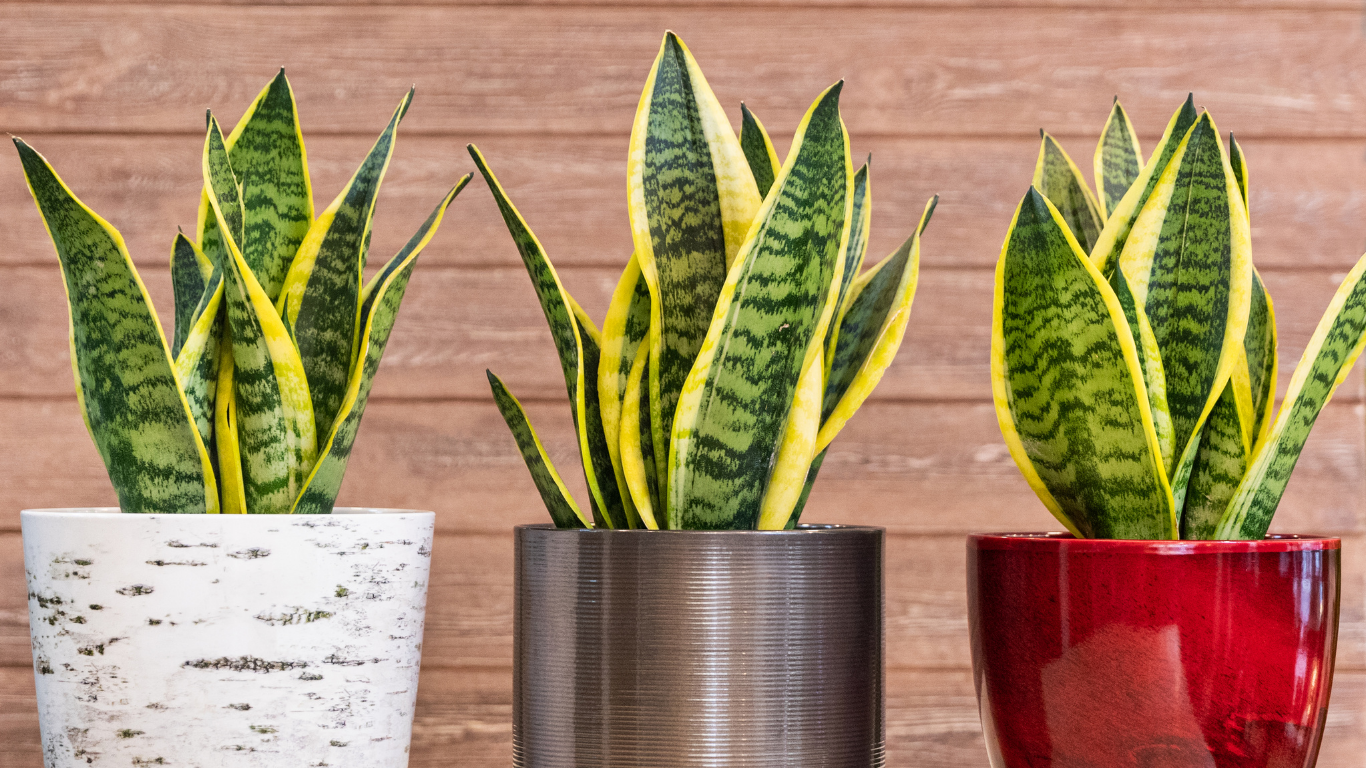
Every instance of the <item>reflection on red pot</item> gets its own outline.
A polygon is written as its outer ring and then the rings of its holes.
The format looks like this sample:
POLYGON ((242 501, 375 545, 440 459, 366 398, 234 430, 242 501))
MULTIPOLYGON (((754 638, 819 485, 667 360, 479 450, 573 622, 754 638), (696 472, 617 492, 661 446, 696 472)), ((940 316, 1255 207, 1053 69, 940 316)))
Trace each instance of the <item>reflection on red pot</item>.
POLYGON ((995 768, 1310 768, 1316 761, 1330 692, 1338 621, 1341 540, 1283 535, 1252 542, 1076 540, 1065 534, 985 534, 968 537, 968 579, 974 675, 988 750, 995 768))

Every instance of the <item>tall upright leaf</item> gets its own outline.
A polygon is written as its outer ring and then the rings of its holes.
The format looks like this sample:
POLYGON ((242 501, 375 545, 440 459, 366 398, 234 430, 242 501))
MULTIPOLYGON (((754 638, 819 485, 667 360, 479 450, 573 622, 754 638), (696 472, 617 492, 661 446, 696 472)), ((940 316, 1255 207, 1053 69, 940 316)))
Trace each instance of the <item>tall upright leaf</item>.
POLYGON ((1230 163, 1242 197, 1245 209, 1248 210, 1248 171, 1245 157, 1240 146, 1235 139, 1232 133, 1229 133, 1229 149, 1230 163))
POLYGON ((178 233, 173 243, 170 264, 174 301, 174 335, 170 350, 173 359, 177 357, 195 319, 195 311, 204 295, 206 286, 213 270, 213 265, 194 243, 182 233, 178 233))
POLYGON ((224 271, 227 325, 231 328, 233 395, 246 510, 251 513, 271 514, 288 512, 318 454, 314 415, 303 363, 279 315, 241 253, 236 238, 241 232, 241 185, 235 178, 218 124, 211 115, 203 158, 204 180, 227 255, 224 271))
POLYGON ((619 454, 621 458, 623 474, 637 514, 646 529, 658 529, 668 521, 664 517, 664 507, 660 496, 653 451, 648 384, 649 338, 637 350, 625 389, 620 428, 619 454))
POLYGON ((854 174, 853 199, 850 230, 850 235, 843 254, 844 264, 836 302, 836 313, 827 334, 824 365, 828 372, 837 348, 842 319, 850 304, 849 298, 851 286, 859 276, 866 254, 870 234, 872 197, 869 176, 870 159, 854 174))
POLYGON ((761 121, 741 102, 742 126, 739 140, 749 167, 753 175, 761 198, 766 195, 772 186, 781 167, 781 161, 767 132, 761 121))
POLYGON ((610 527, 628 527, 628 518, 615 478, 615 472, 599 412, 598 365, 598 346, 585 322, 575 310, 576 304, 565 289, 543 248, 488 166, 483 155, 471 144, 468 149, 479 171, 487 183, 519 252, 542 307, 559 355, 579 442, 580 453, 591 498, 592 508, 604 517, 602 522, 610 527))
POLYGON ((346 395, 348 375, 353 366, 358 344, 359 298, 376 198, 393 153, 397 129, 413 98, 412 89, 403 98, 379 138, 342 192, 312 223, 287 273, 276 307, 293 332, 313 399, 317 435, 329 433, 346 395))
POLYGON ((1259 443, 1216 534, 1220 539, 1260 539, 1264 537, 1314 422, 1337 388, 1347 377, 1366 344, 1366 256, 1362 256, 1332 298, 1291 378, 1280 410, 1269 432, 1259 443))
POLYGON ((792 149, 722 289, 711 326, 682 390, 672 431, 665 495, 669 528, 753 528, 758 521, 761 504, 801 374, 823 351, 825 332, 833 316, 851 221, 853 175, 847 134, 837 108, 842 82, 824 91, 801 120, 792 149))
POLYGON ((993 392, 1000 428, 1013 458, 1045 506, 1075 535, 1096 538, 1174 539, 1177 533, 1173 498, 1165 476, 1134 342, 1115 293, 1078 244, 1056 207, 1032 187, 1016 211, 996 270, 991 359, 993 392))
POLYGON ((1113 271, 1138 216, 1145 206, 1149 196, 1179 146, 1199 116, 1194 106, 1193 96, 1188 95, 1187 99, 1170 119, 1154 153, 1138 176, 1105 220, 1105 225, 1090 252, 1090 258, 1105 276, 1109 276, 1113 271))
POLYGON ((1241 353, 1247 323, 1251 289, 1251 246, 1246 215, 1242 209, 1242 199, 1212 118, 1206 113, 1197 120, 1165 169, 1133 227, 1118 263, 1137 302, 1143 305, 1157 342, 1165 373, 1167 402, 1172 418, 1176 463, 1169 477, 1179 510, 1184 496, 1186 474, 1195 456, 1199 431, 1218 400, 1241 353))
POLYGON ((123 511, 133 513, 201 513, 218 511, 217 486, 209 455, 175 377, 172 359, 160 323, 119 231, 78 200, 43 157, 21 140, 14 139, 29 187, 59 257, 70 314, 70 348, 78 398, 86 424, 106 466, 123 511))
MULTIPOLYGON (((306 155, 292 90, 282 68, 275 78, 261 91, 225 140, 233 170, 243 187, 245 237, 238 243, 246 262, 272 301, 277 298, 292 260, 312 224, 314 211, 306 155)), ((205 251, 217 255, 222 247, 206 191, 201 200, 199 239, 205 251)))
POLYGON ((1084 251, 1089 252, 1097 240, 1103 225, 1104 217, 1080 170, 1053 137, 1041 131, 1041 144, 1033 179, 1033 186, 1052 202, 1058 209, 1084 251))
POLYGON ((632 131, 628 160, 628 202, 635 252, 652 297, 650 382, 651 422, 659 478, 668 476, 664 464, 679 394, 701 347, 729 269, 745 239, 762 200, 747 159, 721 107, 688 49, 671 31, 664 38, 642 94, 632 131))
POLYGON ((214 270, 200 302, 194 311, 195 322, 188 331, 182 349, 174 361, 175 376, 184 394, 203 441, 213 454, 212 432, 220 359, 219 353, 225 316, 222 310, 224 290, 223 272, 214 270))
POLYGON ((1254 268, 1248 324, 1244 339, 1244 347, 1247 358, 1256 424, 1255 435, 1258 440, 1269 431, 1275 397, 1278 362, 1276 321, 1273 303, 1258 272, 1254 268))
POLYGON ((627 384, 637 351, 648 336, 650 321, 650 297, 648 287, 641 273, 638 262, 633 255, 622 275, 612 297, 602 331, 602 347, 596 382, 603 431, 619 491, 628 519, 636 512, 624 473, 620 451, 621 416, 627 384))
POLYGON ((1095 152, 1093 162, 1098 207, 1102 222, 1106 220, 1143 171, 1141 147, 1129 118, 1116 97, 1095 152))
POLYGON ((1208 539, 1213 537, 1246 470, 1253 448, 1255 416, 1245 359, 1234 371, 1203 426, 1189 478, 1180 520, 1181 539, 1208 539))
POLYGON ((593 528, 592 520, 582 512, 558 473, 520 403, 506 388, 502 381, 490 371, 486 371, 495 400, 500 412, 512 433, 544 504, 558 528, 593 528))
POLYGON ((333 426, 320 445, 318 458, 291 509, 295 514, 329 514, 333 508, 373 383, 417 258, 435 235, 447 208, 472 177, 466 174, 448 193, 405 245, 368 283, 361 295, 360 316, 361 339, 356 363, 348 375, 346 392, 333 426))

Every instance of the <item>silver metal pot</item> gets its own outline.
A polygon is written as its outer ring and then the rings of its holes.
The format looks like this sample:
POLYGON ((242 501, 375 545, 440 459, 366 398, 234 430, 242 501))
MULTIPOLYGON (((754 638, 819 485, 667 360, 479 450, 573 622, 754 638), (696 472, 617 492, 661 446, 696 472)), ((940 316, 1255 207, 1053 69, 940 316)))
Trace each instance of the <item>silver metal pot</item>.
POLYGON ((884 724, 882 528, 807 525, 792 531, 653 531, 556 529, 550 526, 520 526, 516 529, 513 724, 515 765, 521 768, 670 768, 677 766, 871 767, 884 765, 884 724))

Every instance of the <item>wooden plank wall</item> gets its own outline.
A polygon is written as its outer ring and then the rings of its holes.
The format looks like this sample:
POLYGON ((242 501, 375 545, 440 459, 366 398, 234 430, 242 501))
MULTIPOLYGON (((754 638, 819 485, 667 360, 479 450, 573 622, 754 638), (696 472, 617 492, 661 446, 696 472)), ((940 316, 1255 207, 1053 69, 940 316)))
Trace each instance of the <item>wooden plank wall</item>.
MULTIPOLYGON (((409 84, 418 87, 381 200, 373 247, 379 256, 394 252, 453 180, 473 167, 462 145, 478 142, 555 259, 565 284, 599 318, 630 247, 623 184, 628 131, 644 77, 665 27, 686 38, 734 119, 743 98, 779 137, 780 151, 810 99, 836 78, 848 79, 843 102, 856 153, 873 152, 874 254, 885 253, 908 234, 927 196, 943 198, 925 240, 922 282, 905 347, 874 399, 835 444, 809 508, 811 520, 887 526, 888 729, 893 766, 986 765, 973 696, 966 639, 963 536, 968 531, 1056 527, 1018 475, 999 438, 990 403, 987 364, 991 271, 1013 207, 1029 183, 1040 126, 1057 134, 1085 169, 1113 94, 1123 97, 1148 148, 1188 90, 1242 141, 1251 162, 1251 212, 1256 258, 1277 304, 1282 336, 1282 386, 1331 294, 1366 244, 1366 55, 1361 5, 1354 0, 1138 0, 1121 9, 1086 0, 651 0, 385 4, 356 0, 327 5, 0 3, 0 130, 23 136, 47 155, 86 201, 122 229, 162 312, 170 306, 166 259, 175 227, 194 225, 203 109, 212 106, 230 124, 279 65, 286 65, 298 95, 319 206, 338 191, 409 84)), ((434 509, 440 520, 412 765, 506 766, 510 756, 511 526, 546 517, 488 396, 483 371, 492 367, 523 398, 562 466, 576 461, 559 374, 533 293, 482 182, 461 196, 420 264, 382 370, 342 496, 343 503, 434 509)), ((17 511, 21 508, 111 504, 114 498, 74 405, 60 274, 12 153, 0 149, 0 627, 0 768, 38 765, 17 511)), ((1276 529, 1342 535, 1347 552, 1338 673, 1321 767, 1360 766, 1366 745, 1366 457, 1361 379, 1355 376, 1320 420, 1278 516, 1276 529)))

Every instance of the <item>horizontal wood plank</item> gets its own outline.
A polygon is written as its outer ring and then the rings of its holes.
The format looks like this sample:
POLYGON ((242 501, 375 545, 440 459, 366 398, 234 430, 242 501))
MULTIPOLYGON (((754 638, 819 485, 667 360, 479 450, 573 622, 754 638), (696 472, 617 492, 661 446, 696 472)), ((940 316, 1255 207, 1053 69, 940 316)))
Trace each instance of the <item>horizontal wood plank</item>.
MULTIPOLYGON (((564 384, 551 338, 530 282, 522 267, 480 269, 421 265, 409 287, 395 333, 387 348, 373 396, 388 399, 489 399, 485 368, 496 372, 519 398, 565 400, 564 384)), ((989 362, 992 272, 984 269, 923 271, 908 330, 899 354, 873 394, 876 400, 927 401, 991 400, 989 362)), ((0 285, 5 285, 11 299, 0 306, 0 397, 69 397, 74 389, 68 347, 67 310, 60 272, 57 267, 0 267, 0 285)), ((1342 273, 1323 270, 1267 270, 1262 272, 1276 306, 1280 345, 1279 387, 1283 393, 1295 365, 1342 278, 1342 273)), ((602 318, 619 274, 618 268, 561 268, 563 282, 594 318, 602 318)), ((142 270, 167 332, 172 327, 169 273, 159 267, 142 270)), ((1335 395, 1341 401, 1361 399, 1360 374, 1335 395)))
MULTIPOLYGON (((477 143, 559 267, 586 265, 622 267, 632 248, 624 198, 627 136, 522 136, 480 134, 458 138, 402 135, 379 200, 371 252, 375 261, 395 254, 455 180, 474 169, 461 141, 477 143)), ((903 138, 855 133, 851 142, 858 157, 871 152, 874 212, 870 259, 890 253, 914 229, 927 198, 938 193, 941 201, 924 240, 924 268, 994 267, 1013 210, 1029 184, 1037 151, 1037 139, 903 138)), ((1251 168, 1251 214, 1255 259, 1260 268, 1349 270, 1366 241, 1366 196, 1359 192, 1359 181, 1366 173, 1366 156, 1359 141, 1290 141, 1247 138, 1238 122, 1220 121, 1238 134, 1251 168)), ((164 267, 177 226, 193 233, 201 184, 201 140, 194 136, 121 136, 38 134, 25 138, 50 160, 79 197, 122 231, 138 265, 164 267)), ((421 258, 424 265, 521 266, 518 256, 483 180, 477 180, 454 202, 441 231, 421 258)), ((0 264, 54 264, 52 247, 23 181, 16 153, 0 152, 0 218, 7 234, 0 264)), ((316 136, 309 143, 309 163, 319 210, 344 186, 370 145, 372 137, 316 136)), ((1108 97, 1093 104, 1081 126, 1086 134, 1061 140, 1088 175, 1094 142, 1107 112, 1108 97)), ((1163 126, 1164 114, 1136 115, 1149 152, 1163 126)), ((792 126, 763 115, 784 152, 792 126)), ((738 103, 728 108, 738 119, 738 103)))
MULTIPOLYGON (((1058 527, 1022 479, 1001 440, 992 405, 972 403, 868 403, 833 443, 809 504, 807 521, 887 526, 893 532, 944 535, 986 530, 1054 529, 1058 527)), ((499 533, 515 524, 546 522, 546 513, 504 423, 492 403, 387 401, 370 403, 339 499, 340 504, 435 510, 441 531, 499 533)), ((18 530, 18 509, 114 504, 114 494, 73 401, 0 401, 0 434, 23 437, 0 441, 0 530, 18 530)), ((1333 403, 1323 412, 1300 460, 1276 518, 1275 530, 1332 534, 1366 533, 1366 500, 1360 490, 1366 473, 1361 404, 1333 403)), ((581 501, 585 497, 566 403, 528 403, 528 413, 569 486, 581 501)))
MULTIPOLYGON (((830 7, 841 8, 872 7, 906 9, 925 9, 1002 7, 1052 9, 1104 9, 1111 6, 1100 0, 750 0, 748 7, 779 7, 795 10, 830 7)), ((1150 11, 1236 8, 1250 11, 1263 10, 1352 10, 1360 7, 1354 0, 1134 0, 1125 5, 1150 11)), ((602 7, 619 7, 621 0, 333 0, 332 5, 366 6, 499 7, 547 6, 602 7)), ((631 0, 630 5, 637 7, 726 7, 734 4, 734 0, 688 0, 687 4, 666 0, 631 0)), ((316 0, 276 0, 272 5, 287 6, 308 6, 316 4, 316 0)), ((259 0, 215 0, 215 6, 254 5, 259 0)), ((88 5, 90 0, 46 0, 47 4, 88 5)), ((172 4, 178 0, 143 0, 138 4, 172 4)), ((32 0, 0 0, 0 6, 27 2, 32 0)))
POLYGON ((910 16, 895 8, 815 8, 797 15, 785 9, 736 7, 721 15, 709 8, 308 7, 245 6, 227 14, 208 6, 9 5, 0 32, 0 131, 200 132, 200 109, 212 106, 228 115, 240 112, 279 65, 288 64, 312 130, 373 133, 411 83, 419 85, 419 97, 408 119, 410 129, 430 133, 625 133, 663 30, 671 27, 691 43, 724 105, 745 99, 774 125, 793 125, 816 94, 841 76, 849 81, 844 104, 853 133, 1030 136, 1041 125, 1062 133, 1091 127, 1111 95, 1120 93, 1147 130, 1170 112, 1193 86, 1224 124, 1250 136, 1366 136, 1366 52, 1359 43, 1361 22, 1357 9, 1247 13, 1236 8, 1155 15, 1144 9, 925 8, 910 16))
MULTIPOLYGON (((447 768, 456 754, 459 766, 473 768, 505 768, 511 757, 511 683, 509 670, 424 670, 419 688, 410 767, 415 768, 447 768)), ((887 729, 888 765, 909 768, 958 768, 987 765, 970 671, 962 670, 929 670, 921 671, 890 671, 887 676, 887 729)), ((32 768, 39 763, 38 728, 30 670, 0 668, 0 768, 32 768)), ((1366 747, 1366 674, 1358 672, 1337 675, 1318 768, 1347 768, 1358 765, 1366 747)))

